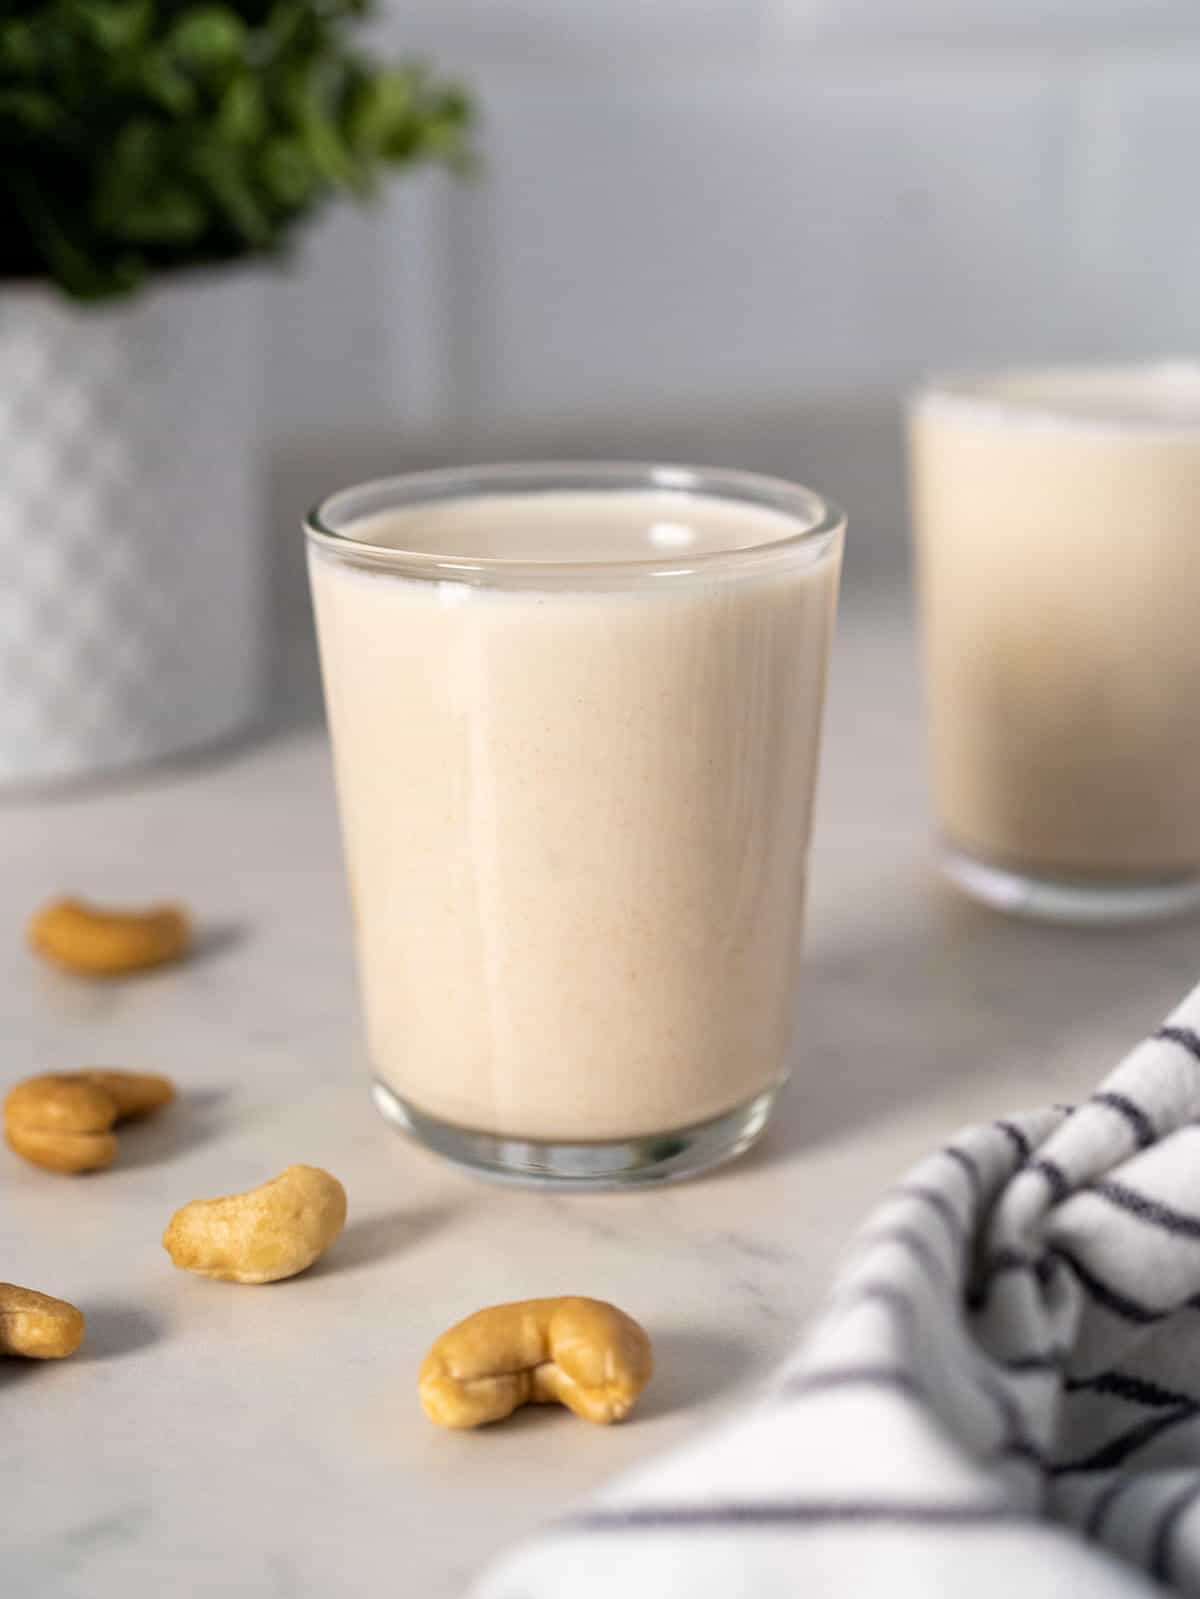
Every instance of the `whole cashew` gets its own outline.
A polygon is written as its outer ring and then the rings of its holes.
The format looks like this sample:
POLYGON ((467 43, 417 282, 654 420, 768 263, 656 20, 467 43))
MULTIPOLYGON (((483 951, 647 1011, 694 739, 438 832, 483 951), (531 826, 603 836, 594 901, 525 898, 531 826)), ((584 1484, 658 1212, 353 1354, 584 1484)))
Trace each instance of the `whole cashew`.
POLYGON ((31 948, 51 962, 72 973, 100 977, 118 976, 180 959, 187 952, 191 930, 186 913, 178 906, 161 906, 134 913, 105 910, 77 899, 65 898, 47 905, 34 916, 28 929, 31 948))
POLYGON ((216 1199, 192 1201, 177 1212, 164 1233, 163 1244, 177 1267, 209 1278, 259 1285, 288 1278, 305 1270, 332 1245, 343 1229, 346 1216, 346 1194, 340 1182, 322 1169, 294 1164, 274 1179, 248 1192, 216 1199))
POLYGON ((84 1317, 78 1309, 69 1303, 35 1291, 6 1283, 0 1283, 0 1354, 36 1359, 55 1359, 68 1356, 77 1350, 84 1335, 84 1317))
POLYGON ((503 1419, 525 1403, 560 1402, 586 1420, 604 1424, 626 1418, 654 1370, 649 1337, 637 1323, 611 1304, 587 1298, 567 1297, 518 1302, 482 1309, 445 1332, 433 1345, 421 1366, 418 1385, 422 1405, 431 1422, 450 1428, 468 1428, 503 1419))
POLYGON ((5 1140, 16 1153, 46 1169, 73 1174, 110 1167, 117 1155, 117 1142, 110 1130, 118 1117, 115 1099, 106 1090, 75 1075, 49 1074, 24 1080, 13 1088, 4 1101, 5 1140))
POLYGON ((47 1074, 20 1081, 7 1095, 3 1109, 5 1140, 14 1151, 32 1163, 49 1170, 71 1174, 104 1169, 114 1164, 118 1146, 111 1128, 121 1120, 149 1113, 174 1098, 174 1090, 168 1079, 156 1075, 97 1069, 68 1074, 47 1074))

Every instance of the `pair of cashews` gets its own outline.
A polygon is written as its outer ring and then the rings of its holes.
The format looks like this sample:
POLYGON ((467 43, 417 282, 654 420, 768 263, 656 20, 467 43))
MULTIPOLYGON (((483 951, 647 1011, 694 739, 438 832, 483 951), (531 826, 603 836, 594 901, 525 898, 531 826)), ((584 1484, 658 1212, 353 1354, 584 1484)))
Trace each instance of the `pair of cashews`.
MULTIPOLYGON (((340 1232, 347 1211, 344 1190, 330 1174, 308 1167, 290 1167, 279 1177, 250 1193, 211 1201, 196 1201, 176 1214, 163 1241, 177 1265, 206 1276, 257 1283, 277 1280, 306 1269, 340 1232)), ((84 1338, 85 1316, 71 1303, 10 1283, 0 1283, 0 1355, 37 1360, 61 1359, 75 1353, 84 1338)))
POLYGON ((470 1428, 503 1419, 524 1404, 558 1402, 588 1421, 606 1425, 626 1418, 654 1371, 650 1340, 638 1323, 611 1304, 580 1296, 522 1301, 483 1309, 448 1330, 436 1341, 421 1366, 418 1385, 422 1406, 431 1421, 448 1428, 470 1428))
MULTIPOLYGON (((290 1166, 281 1175, 246 1193, 210 1200, 197 1200, 177 1211, 164 1236, 164 1244, 176 1265, 201 1275, 240 1282, 264 1283, 295 1275, 313 1263, 341 1233, 346 1217, 346 1196, 341 1184, 327 1172, 310 1166, 290 1166)), ((17 1083, 3 1102, 5 1138, 12 1149, 34 1164, 57 1172, 74 1174, 108 1168, 117 1156, 117 1141, 111 1129, 119 1121, 148 1114, 174 1098, 173 1085, 164 1077, 98 1069, 69 1074, 47 1074, 17 1083)))
MULTIPOLYGON (((202 1275, 240 1282, 263 1283, 294 1275, 311 1264, 340 1233, 346 1214, 345 1192, 333 1176, 316 1168, 294 1165, 276 1178, 249 1193, 189 1204, 175 1215, 163 1240, 176 1265, 202 1275)), ((0 1283, 0 1355, 15 1355, 33 1359, 57 1359, 73 1354, 83 1340, 84 1315, 68 1302, 9 1283, 0 1283)))
POLYGON ((42 1168, 70 1175, 111 1167, 117 1155, 117 1141, 112 1129, 120 1122, 148 1115, 174 1099, 174 1087, 166 1077, 108 1069, 92 1069, 72 1073, 39 1075, 20 1082, 6 1096, 3 1109, 5 1139, 14 1152, 42 1168))
MULTIPOLYGON (((5 1136, 12 1150, 45 1169, 71 1174, 111 1167, 118 1153, 112 1129, 117 1122, 149 1114, 175 1097, 171 1083, 160 1075, 94 1070, 67 1074, 48 1074, 19 1083, 8 1095, 4 1107, 5 1136)), ((30 920, 30 946, 47 960, 72 973, 96 977, 116 977, 182 958, 190 943, 190 921, 180 907, 162 906, 139 912, 108 911, 77 899, 65 898, 45 906, 30 920)))

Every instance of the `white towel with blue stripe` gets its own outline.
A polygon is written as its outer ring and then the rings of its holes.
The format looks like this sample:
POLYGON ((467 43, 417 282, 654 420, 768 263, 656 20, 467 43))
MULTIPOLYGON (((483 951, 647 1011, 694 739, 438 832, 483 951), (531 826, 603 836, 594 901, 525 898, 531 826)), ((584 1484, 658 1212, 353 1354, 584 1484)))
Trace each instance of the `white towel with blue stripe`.
POLYGON ((760 1403, 683 1450, 630 1475, 507 1557, 481 1582, 478 1599, 942 1599, 1126 1599, 1169 1591, 1200 1595, 1200 988, 1153 1037, 1139 1044, 1089 1101, 969 1128, 926 1159, 890 1194, 863 1230, 816 1326, 760 1403))

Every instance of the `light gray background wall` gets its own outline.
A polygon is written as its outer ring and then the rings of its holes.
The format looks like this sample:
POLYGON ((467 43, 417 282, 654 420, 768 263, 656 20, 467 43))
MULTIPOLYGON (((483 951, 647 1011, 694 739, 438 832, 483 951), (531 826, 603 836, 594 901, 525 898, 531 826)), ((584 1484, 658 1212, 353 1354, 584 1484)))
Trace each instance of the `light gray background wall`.
POLYGON ((902 545, 903 508, 894 396, 925 369, 1047 358, 1194 352, 1200 343, 1200 0, 410 0, 388 0, 378 33, 390 47, 426 54, 472 82, 481 105, 485 177, 465 188, 426 175, 397 186, 375 214, 329 216, 266 299, 267 395, 265 422, 275 520, 287 524, 306 497, 352 474, 471 454, 673 452, 788 471, 849 500, 859 568, 902 545))

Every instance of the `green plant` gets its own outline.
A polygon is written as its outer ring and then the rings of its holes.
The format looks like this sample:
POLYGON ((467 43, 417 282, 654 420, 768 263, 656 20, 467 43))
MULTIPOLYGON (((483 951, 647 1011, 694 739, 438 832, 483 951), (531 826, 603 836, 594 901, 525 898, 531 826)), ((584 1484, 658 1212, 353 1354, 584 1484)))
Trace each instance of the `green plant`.
POLYGON ((431 160, 461 167, 469 158, 470 107, 464 93, 415 65, 380 64, 354 45, 354 32, 371 10, 371 0, 29 0, 0 2, 0 278, 49 277, 74 298, 97 298, 129 292, 158 271, 280 250, 295 224, 338 192, 369 195, 384 168, 431 160))

